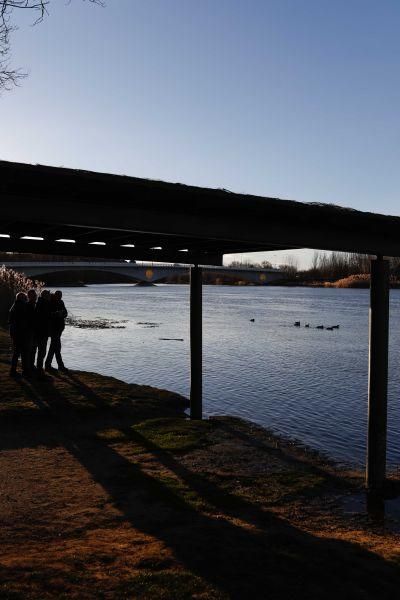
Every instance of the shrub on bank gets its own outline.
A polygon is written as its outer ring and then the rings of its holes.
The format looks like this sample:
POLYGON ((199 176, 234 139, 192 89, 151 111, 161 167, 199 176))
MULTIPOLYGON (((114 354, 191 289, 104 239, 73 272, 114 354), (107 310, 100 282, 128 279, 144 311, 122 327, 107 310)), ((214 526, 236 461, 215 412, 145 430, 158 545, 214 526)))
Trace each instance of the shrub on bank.
MULTIPOLYGON (((357 275, 352 275, 348 277, 338 280, 334 282, 325 282, 324 287, 345 288, 370 288, 370 274, 359 274, 357 275)), ((400 279, 392 275, 390 278, 390 287, 398 289, 400 288, 400 279)))
POLYGON ((325 287, 346 288, 368 288, 370 285, 370 274, 358 274, 356 275, 351 275, 333 282, 325 282, 325 287))
POLYGON ((7 268, 4 265, 0 267, 0 325, 7 325, 9 310, 14 301, 15 297, 18 292, 27 292, 30 288, 35 288, 39 294, 43 286, 43 283, 38 281, 32 280, 21 274, 11 269, 7 268))

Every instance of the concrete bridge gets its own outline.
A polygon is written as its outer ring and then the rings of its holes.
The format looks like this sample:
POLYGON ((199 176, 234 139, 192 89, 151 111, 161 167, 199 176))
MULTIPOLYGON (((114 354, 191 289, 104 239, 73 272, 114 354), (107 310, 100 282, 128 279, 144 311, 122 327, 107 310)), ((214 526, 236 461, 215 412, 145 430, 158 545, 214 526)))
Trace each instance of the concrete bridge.
MULTIPOLYGON (((189 274, 190 266, 179 264, 142 264, 122 262, 93 262, 71 261, 58 262, 54 261, 49 262, 10 261, 1 263, 7 267, 24 274, 28 277, 38 279, 46 275, 59 272, 76 272, 83 271, 111 273, 121 275, 135 281, 154 283, 173 275, 189 274)), ((237 277, 246 282, 265 285, 271 282, 284 278, 284 274, 280 271, 275 269, 242 269, 226 267, 205 267, 203 273, 219 276, 228 276, 237 277)))

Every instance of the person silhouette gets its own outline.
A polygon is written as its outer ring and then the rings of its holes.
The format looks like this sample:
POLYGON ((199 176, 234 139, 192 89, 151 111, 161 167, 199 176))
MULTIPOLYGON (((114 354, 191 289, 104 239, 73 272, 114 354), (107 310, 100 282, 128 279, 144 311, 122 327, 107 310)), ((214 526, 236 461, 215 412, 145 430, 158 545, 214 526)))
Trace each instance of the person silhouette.
POLYGON ((37 298, 37 294, 36 290, 32 288, 27 293, 26 316, 27 320, 26 341, 27 348, 28 358, 27 368, 31 374, 35 371, 35 366, 34 366, 36 349, 35 338, 35 319, 37 298))
POLYGON ((51 339, 49 348, 45 363, 45 370, 52 370, 52 361, 55 356, 59 370, 66 370, 61 353, 61 335, 65 328, 65 320, 68 314, 62 299, 62 292, 58 290, 51 295, 50 304, 50 337, 51 339))

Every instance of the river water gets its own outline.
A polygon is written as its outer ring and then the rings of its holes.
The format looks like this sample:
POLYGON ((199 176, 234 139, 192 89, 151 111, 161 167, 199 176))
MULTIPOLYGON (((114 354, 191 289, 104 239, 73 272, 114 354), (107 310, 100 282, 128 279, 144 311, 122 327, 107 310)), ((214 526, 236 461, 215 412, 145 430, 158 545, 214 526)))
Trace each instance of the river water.
MULTIPOLYGON (((204 322, 204 407, 206 415, 223 414, 237 415, 254 421, 280 434, 297 439, 337 460, 361 466, 365 463, 368 368, 368 290, 271 287, 234 287, 204 286, 203 300, 204 322), (327 326, 339 324, 340 328, 333 331, 315 329, 320 324, 327 326), (294 327, 294 321, 301 321, 301 327, 294 327)), ((64 288, 64 300, 72 316, 86 319, 103 318, 126 321, 123 329, 81 329, 69 326, 62 337, 65 363, 71 368, 111 375, 126 381, 169 389, 185 395, 189 395, 189 287, 184 285, 161 285, 146 287, 123 285, 93 285, 83 288, 64 288)), ((388 459, 392 468, 400 465, 400 290, 392 290, 391 302, 388 459)))

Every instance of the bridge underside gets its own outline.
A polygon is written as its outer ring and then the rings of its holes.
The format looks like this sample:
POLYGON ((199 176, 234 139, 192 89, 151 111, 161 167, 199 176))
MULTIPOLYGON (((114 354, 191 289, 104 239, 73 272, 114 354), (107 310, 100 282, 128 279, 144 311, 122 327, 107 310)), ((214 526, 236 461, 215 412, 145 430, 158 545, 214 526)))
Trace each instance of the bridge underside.
POLYGON ((0 250, 6 251, 75 256, 81 256, 211 265, 221 265, 223 254, 284 249, 292 246, 282 241, 269 241, 264 230, 261 238, 245 233, 238 237, 228 226, 235 195, 209 190, 207 194, 200 188, 150 181, 127 177, 96 174, 83 171, 0 162, 0 172, 2 207, 0 215, 0 250), (220 194, 232 198, 232 206, 220 207, 220 194))

